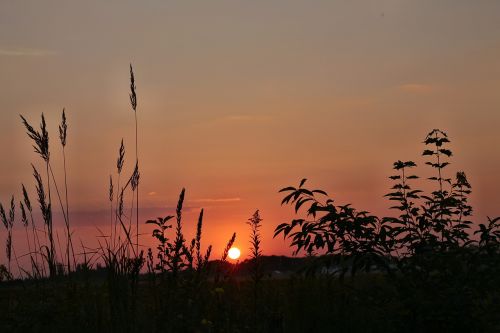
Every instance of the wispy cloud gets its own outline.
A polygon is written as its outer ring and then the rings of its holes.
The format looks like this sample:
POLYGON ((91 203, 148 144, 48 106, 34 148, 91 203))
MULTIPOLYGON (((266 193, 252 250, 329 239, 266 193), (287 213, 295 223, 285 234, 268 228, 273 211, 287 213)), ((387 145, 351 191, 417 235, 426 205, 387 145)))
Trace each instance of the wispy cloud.
POLYGON ((237 197, 233 197, 235 198, 212 198, 196 199, 192 200, 193 202, 202 203, 220 203, 237 202, 241 201, 241 198, 237 197))
POLYGON ((52 56, 56 55, 56 52, 49 50, 42 49, 22 48, 0 48, 0 56, 9 57, 37 57, 52 56))
POLYGON ((436 91, 437 87, 436 86, 431 84, 417 83, 405 83, 407 84, 402 84, 398 86, 398 89, 404 92, 409 93, 431 93, 435 91, 436 91))

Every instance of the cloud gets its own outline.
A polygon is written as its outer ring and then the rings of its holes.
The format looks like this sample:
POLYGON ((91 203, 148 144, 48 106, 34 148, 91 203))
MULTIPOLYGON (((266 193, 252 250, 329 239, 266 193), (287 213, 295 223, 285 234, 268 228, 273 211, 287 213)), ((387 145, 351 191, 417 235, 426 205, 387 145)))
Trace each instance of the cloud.
POLYGON ((157 192, 153 191, 152 191, 148 193, 148 196, 153 196, 157 194, 157 192))
POLYGON ((241 201, 241 198, 237 197, 233 197, 235 198, 212 198, 198 199, 192 200, 193 202, 204 203, 220 203, 237 202, 241 201))
POLYGON ((417 94, 426 93, 431 93, 435 91, 436 91, 437 87, 433 85, 429 84, 415 83, 406 83, 408 84, 403 84, 398 86, 398 89, 404 92, 409 93, 419 93, 417 94))
POLYGON ((0 56, 11 57, 37 57, 52 56, 56 55, 56 52, 48 50, 41 49, 19 48, 0 48, 0 56))

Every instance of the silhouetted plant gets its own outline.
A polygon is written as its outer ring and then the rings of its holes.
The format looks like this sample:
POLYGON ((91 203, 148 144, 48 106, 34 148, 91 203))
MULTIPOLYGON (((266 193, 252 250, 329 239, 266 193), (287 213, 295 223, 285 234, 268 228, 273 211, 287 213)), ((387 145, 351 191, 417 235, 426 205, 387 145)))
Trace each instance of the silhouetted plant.
POLYGON ((469 229, 472 223, 473 222, 467 219, 472 215, 473 208, 468 204, 468 197, 471 192, 471 186, 468 181, 465 173, 461 171, 456 173, 456 180, 453 185, 452 197, 456 200, 454 214, 456 217, 453 221, 453 230, 452 228, 453 237, 459 239, 464 242, 466 242, 468 237, 465 229, 469 229))
POLYGON ((481 250, 489 254, 494 254, 499 252, 500 246, 500 217, 492 218, 488 217, 488 225, 483 224, 479 224, 479 230, 475 231, 474 234, 479 234, 480 238, 478 244, 481 250))
POLYGON ((66 119, 65 109, 63 107, 61 122, 59 126, 59 136, 62 148, 63 160, 64 179, 65 197, 65 207, 66 211, 65 216, 66 216, 65 221, 67 242, 66 245, 66 252, 68 272, 70 274, 71 270, 70 258, 73 257, 73 264, 76 268, 76 259, 75 257, 72 239, 72 234, 70 228, 69 206, 68 193, 67 177, 66 158, 65 149, 67 141, 67 129, 68 127, 66 119))
POLYGON ((184 246, 185 240, 182 231, 182 209, 184 198, 185 193, 185 189, 182 189, 179 198, 176 210, 176 219, 175 238, 173 243, 168 245, 170 246, 167 256, 170 256, 171 269, 175 280, 178 270, 182 268, 185 264, 182 260, 182 251, 184 246))
POLYGON ((133 69, 130 63, 130 100, 131 106, 134 112, 135 126, 136 162, 136 166, 134 171, 134 175, 136 175, 134 179, 136 180, 135 187, 133 183, 133 191, 136 195, 136 248, 138 253, 139 241, 139 188, 138 190, 139 182, 139 163, 138 140, 138 133, 137 110, 137 100, 135 80, 133 69))
POLYGON ((49 273, 51 277, 55 276, 55 249, 52 231, 52 224, 51 201, 50 187, 49 164, 50 159, 49 146, 49 139, 44 116, 42 112, 40 127, 40 131, 36 131, 21 114, 20 116, 25 127, 26 128, 28 137, 33 140, 34 144, 33 146, 34 150, 42 159, 46 165, 46 171, 48 195, 48 203, 45 202, 45 193, 40 175, 33 165, 35 179, 37 183, 38 200, 41 207, 42 213, 47 229, 47 235, 49 242, 50 249, 46 248, 45 258, 49 268, 49 273), (43 206, 42 204, 41 197, 43 193, 43 206))
POLYGON ((27 121, 22 115, 20 116, 25 127, 26 127, 28 136, 34 141, 33 147, 36 153, 40 155, 43 160, 48 163, 50 155, 49 150, 49 141, 48 132, 47 132, 45 119, 43 113, 42 113, 41 117, 40 132, 36 131, 27 121))
POLYGON ((168 246, 168 242, 167 233, 168 229, 172 228, 172 225, 167 223, 170 219, 175 217, 171 215, 163 218, 159 217, 155 220, 148 220, 145 224, 153 224, 157 226, 153 231, 152 236, 160 242, 157 246, 157 258, 159 261, 154 267, 154 269, 164 273, 170 268, 169 260, 169 256, 170 246, 168 246))
POLYGON ((110 241, 111 245, 114 245, 114 225, 113 210, 114 192, 114 188, 112 175, 110 175, 109 178, 108 198, 108 199, 110 203, 110 241))
MULTIPOLYGON (((25 207, 22 201, 20 201, 19 204, 20 209, 21 213, 21 220, 25 230, 26 238, 26 242, 28 246, 29 255, 31 266, 31 274, 27 273, 32 277, 39 278, 40 276, 40 271, 37 264, 35 258, 34 260, 33 253, 31 243, 28 230, 29 226, 29 222, 26 211, 25 207)), ((36 243, 34 243, 32 247, 36 248, 36 243)))
POLYGON ((258 307, 260 303, 260 283, 263 277, 262 267, 261 260, 262 253, 260 243, 261 245, 261 236, 260 232, 261 224, 262 219, 259 214, 259 210, 258 209, 246 223, 250 226, 251 231, 250 240, 251 248, 250 246, 252 264, 251 269, 251 278, 253 282, 253 307, 254 327, 254 331, 259 331, 258 318, 258 307))
POLYGON ((137 165, 132 174, 124 186, 120 189, 120 177, 124 161, 125 148, 122 139, 117 162, 117 169, 118 177, 116 195, 115 211, 113 213, 113 205, 115 188, 113 184, 112 175, 109 179, 108 199, 110 202, 110 232, 109 237, 100 232, 104 242, 99 242, 99 253, 105 265, 107 274, 109 295, 109 306, 113 331, 136 331, 137 296, 139 279, 141 270, 146 260, 143 255, 143 251, 138 252, 138 247, 132 240, 131 227, 132 215, 127 226, 124 220, 125 216, 124 211, 124 200, 126 191, 129 185, 133 193, 137 188, 139 177, 137 165), (119 225, 122 232, 118 232, 117 225, 119 225), (119 235, 124 234, 124 239, 119 235))
MULTIPOLYGON (((125 216, 124 211, 125 207, 124 204, 125 192, 130 185, 133 194, 137 188, 139 181, 139 176, 137 163, 133 172, 126 183, 121 189, 117 198, 116 209, 116 216, 115 229, 117 224, 119 224, 125 236, 125 241, 127 253, 131 250, 135 258, 142 257, 142 251, 137 253, 138 249, 132 240, 131 228, 132 216, 130 216, 129 223, 127 227, 124 220, 125 216)), ((123 140, 120 149, 119 156, 117 165, 118 169, 118 182, 120 178, 121 169, 123 165, 124 151, 123 140)), ((114 247, 121 243, 120 237, 116 230, 115 230, 115 234, 110 245, 114 247)), ((132 210, 133 208, 133 200, 132 202, 132 210)), ((111 188, 109 190, 111 193, 111 188)))
POLYGON ((251 248, 250 246, 251 256, 252 261, 253 259, 252 279, 256 285, 259 283, 263 276, 261 264, 260 260, 262 253, 260 243, 261 245, 261 236, 260 232, 261 224, 262 218, 261 220, 259 213, 258 209, 246 223, 250 226, 251 231, 250 240, 251 248))
POLYGON ((433 146, 432 149, 426 149, 423 153, 424 156, 433 156, 435 160, 425 162, 437 171, 437 175, 429 178, 429 180, 436 182, 438 186, 436 190, 432 191, 430 195, 422 196, 425 200, 423 208, 423 216, 428 222, 432 226, 432 230, 435 236, 428 246, 435 247, 439 236, 440 246, 448 247, 450 240, 450 231, 452 220, 452 209, 455 203, 454 199, 444 185, 446 184, 451 187, 451 178, 444 178, 444 169, 450 164, 446 159, 452 156, 452 152, 444 147, 449 141, 445 132, 435 129, 426 136, 424 144, 433 146))
MULTIPOLYGON (((112 221, 112 227, 111 236, 113 247, 117 240, 116 238, 118 237, 117 232, 118 219, 120 195, 121 192, 119 191, 120 187, 120 182, 121 174, 123 167, 125 159, 125 148, 124 143, 122 138, 121 142, 118 155, 117 162, 116 167, 117 165, 117 181, 116 202, 114 218, 112 221)), ((111 188, 112 182, 112 178, 110 181, 110 192, 112 191, 111 188)), ((112 207, 112 201, 111 204, 112 207)))
MULTIPOLYGON (((398 161, 394 163, 393 169, 400 173, 389 177, 397 183, 392 186, 393 191, 385 195, 389 200, 398 202, 398 204, 389 208, 400 211, 400 216, 397 218, 387 217, 383 220, 393 225, 396 228, 390 230, 395 233, 391 236, 401 237, 398 242, 397 250, 407 251, 412 254, 416 252, 423 244, 427 236, 427 226, 419 217, 420 209, 414 201, 420 198, 419 194, 423 191, 411 189, 410 180, 414 179, 418 179, 418 175, 407 175, 409 169, 417 165, 412 161, 398 161)), ((391 251, 391 248, 386 249, 391 251)))
POLYGON ((176 279, 180 271, 184 269, 188 269, 192 270, 195 268, 200 273, 206 270, 211 252, 212 246, 208 247, 204 256, 201 252, 201 241, 203 218, 203 208, 198 218, 196 236, 192 240, 190 246, 186 246, 185 238, 182 229, 182 210, 185 193, 185 188, 180 193, 175 216, 171 215, 164 217, 159 217, 155 220, 148 220, 145 224, 153 224, 155 227, 151 235, 158 240, 157 251, 156 257, 158 261, 154 268, 157 271, 163 274, 167 273, 171 273, 174 280, 176 279), (173 225, 168 222, 175 217, 176 219, 175 230, 175 234, 172 240, 167 235, 169 229, 173 229, 173 225), (196 261, 196 267, 193 266, 196 261))
POLYGON ((217 284, 220 280, 221 278, 225 280, 229 277, 232 269, 232 267, 228 269, 227 265, 224 265, 227 263, 227 259, 229 251, 232 247, 236 239, 236 233, 233 233, 231 237, 228 241, 225 247, 215 274, 215 283, 217 284), (222 278, 221 276, 222 273, 222 278))
POLYGON ((205 254, 206 255, 202 255, 201 248, 201 241, 203 221, 203 214, 204 210, 201 209, 197 225, 197 230, 196 235, 192 242, 196 249, 196 269, 198 273, 206 271, 211 252, 212 247, 213 246, 209 245, 205 254))
POLYGON ((223 253, 221 257, 221 261, 223 262, 227 261, 227 259, 229 251, 232 247, 236 239, 236 233, 233 233, 233 234, 227 243, 225 248, 224 249, 223 253))
MULTIPOLYGON (((40 131, 35 130, 22 115, 20 116, 23 124, 26 129, 28 137, 33 140, 34 144, 33 146, 35 151, 42 159, 45 163, 47 182, 47 190, 48 204, 44 207, 50 211, 42 212, 44 218, 49 218, 50 220, 44 222, 46 223, 50 249, 48 251, 50 255, 45 254, 46 259, 50 258, 53 262, 49 266, 49 273, 52 278, 56 273, 56 254, 54 242, 54 237, 52 227, 53 222, 52 219, 51 180, 54 186, 61 209, 66 229, 67 240, 66 249, 66 259, 68 272, 71 270, 69 249, 72 249, 71 232, 69 222, 68 199, 66 195, 66 204, 64 206, 50 160, 49 141, 49 137, 44 116, 42 112, 40 127, 40 131)), ((59 127, 59 136, 63 149, 64 165, 65 163, 65 149, 67 137, 67 125, 65 111, 63 110, 62 122, 59 127)), ((34 176, 40 190, 44 186, 40 187, 41 177, 34 176)), ((67 195, 67 187, 66 168, 64 168, 65 176, 65 189, 67 195)), ((73 263, 76 264, 76 261, 73 250, 73 263)), ((39 175, 38 170, 34 173, 39 175)), ((61 253, 62 258, 64 253, 61 253)), ((40 192, 39 197, 40 200, 40 192)))
POLYGON ((45 270, 44 265, 40 265, 39 258, 41 249, 41 245, 33 216, 33 210, 29 196, 24 184, 22 184, 23 200, 24 205, 28 211, 31 223, 33 241, 35 262, 36 276, 39 277, 45 276, 45 270))
MULTIPOLYGON (((398 203, 390 208, 400 211, 399 217, 385 217, 381 219, 366 212, 358 212, 349 205, 335 206, 333 200, 328 198, 324 201, 319 201, 318 196, 326 197, 326 192, 319 190, 309 190, 303 187, 306 180, 302 180, 298 188, 288 187, 279 191, 287 193, 281 203, 294 205, 296 214, 304 204, 307 208, 306 214, 311 220, 295 219, 288 223, 281 224, 276 228, 275 237, 280 234, 292 240, 291 244, 295 249, 294 253, 317 251, 328 254, 339 254, 339 258, 352 258, 349 264, 353 273, 359 268, 369 269, 372 263, 387 269, 391 268, 390 259, 397 253, 410 257, 421 253, 452 250, 467 246, 473 243, 467 231, 472 223, 469 219, 473 209, 468 203, 468 196, 471 192, 471 187, 464 172, 458 172, 455 181, 445 177, 444 170, 449 164, 447 159, 452 156, 452 151, 444 147, 449 141, 445 132, 435 129, 426 136, 424 144, 433 148, 424 150, 423 156, 430 156, 434 159, 425 163, 436 170, 436 175, 428 179, 436 183, 437 188, 428 195, 422 194, 421 190, 412 188, 411 182, 419 177, 408 172, 417 165, 412 161, 394 163, 394 169, 399 173, 389 177, 396 182, 386 197, 398 203)), ((480 231, 483 236, 482 244, 486 244, 490 233, 487 227, 482 224, 480 231)), ((496 228, 496 220, 492 220, 491 228, 496 228)), ((341 272, 345 272, 345 266, 341 265, 341 272)))
POLYGON ((186 252, 183 251, 185 240, 182 231, 182 209, 185 193, 185 189, 182 189, 179 198, 176 210, 176 219, 175 238, 173 241, 169 241, 166 233, 173 225, 166 223, 175 216, 160 217, 156 220, 148 220, 146 224, 153 224, 157 226, 153 231, 153 237, 159 241, 157 248, 158 252, 157 257, 159 261, 155 268, 162 273, 171 272, 175 280, 176 277, 179 270, 188 264, 183 259, 186 252))
POLYGON ((409 184, 409 180, 419 178, 415 175, 407 176, 404 171, 417 165, 413 161, 403 162, 399 161, 394 163, 394 169, 400 171, 400 175, 394 175, 389 178, 400 181, 394 185, 392 189, 397 190, 386 195, 391 200, 399 201, 399 205, 390 208, 402 211, 400 218, 384 218, 384 220, 395 225, 395 234, 402 250, 407 251, 412 255, 430 251, 445 251, 462 246, 466 246, 471 243, 467 230, 472 222, 466 219, 472 214, 472 209, 467 202, 467 198, 471 191, 471 187, 464 172, 458 172, 454 184, 450 178, 444 178, 444 170, 450 163, 443 160, 452 156, 452 151, 443 147, 450 141, 444 132, 439 130, 433 130, 427 136, 424 142, 427 145, 434 145, 433 150, 425 149, 422 155, 434 157, 435 160, 425 162, 437 171, 437 175, 428 179, 437 184, 437 188, 428 195, 423 195, 421 190, 413 190, 409 184), (423 200, 422 204, 418 207, 419 200, 423 200), (445 185, 449 186, 449 190, 445 189, 445 185))
MULTIPOLYGON (((198 219, 195 236, 188 245, 183 230, 182 210, 186 192, 182 188, 176 209, 177 214, 146 221, 146 223, 155 226, 151 234, 158 242, 156 249, 156 257, 150 248, 148 254, 148 268, 151 288, 158 288, 154 300, 157 307, 157 327, 174 331, 185 330, 189 327, 197 327, 197 323, 201 320, 202 311, 206 305, 207 291, 211 289, 208 285, 209 269, 209 262, 212 246, 208 246, 206 252, 202 254, 201 245, 203 218, 203 208, 200 212, 198 219), (196 322, 170 322, 168 327, 164 321, 166 317, 192 318, 196 322), (173 232, 172 236, 168 236, 171 228, 173 232), (160 277, 157 285, 156 277, 160 277), (192 301, 194 296, 198 301, 192 301), (175 223, 170 222, 175 218, 175 223), (155 276, 155 272, 160 273, 155 276)), ((215 279, 218 281, 218 264, 215 279)))
MULTIPOLYGON (((353 274, 359 267, 368 271, 372 262, 388 271, 389 283, 395 287, 395 299, 404 309, 397 331, 410 328, 414 331, 449 329, 453 325, 454 329, 469 330, 482 326, 465 319, 472 315, 482 317, 481 311, 488 311, 485 306, 478 310, 476 304, 483 302, 484 294, 493 293, 498 300, 498 288, 494 284, 500 271, 500 218, 488 219, 488 224, 480 224, 476 233, 481 238, 477 241, 472 239, 470 231, 472 208, 468 203, 468 196, 471 192, 471 186, 464 172, 458 172, 454 181, 444 175, 452 153, 446 146, 449 142, 448 135, 437 129, 430 132, 424 140, 426 147, 422 155, 432 157, 425 163, 436 171, 436 175, 428 179, 436 186, 428 195, 413 187, 412 182, 419 178, 411 171, 417 165, 412 161, 398 161, 393 164, 396 174, 389 177, 395 182, 387 196, 395 204, 391 208, 399 212, 397 217, 378 218, 363 212, 359 213, 348 205, 336 206, 332 199, 318 200, 326 195, 325 191, 304 189, 305 178, 298 187, 288 187, 280 190, 287 193, 281 203, 294 205, 296 214, 305 206, 308 220, 300 218, 281 224, 276 228, 275 236, 281 234, 290 240, 295 253, 302 251, 309 253, 317 252, 329 255, 318 261, 322 266, 331 261, 339 265, 340 278, 348 267, 353 274)), ((339 296, 340 310, 346 306, 348 294, 357 291, 346 289, 341 278, 339 296)), ((339 310, 338 315, 342 324, 346 320, 345 311, 339 310)))
POLYGON ((14 198, 12 195, 10 208, 8 217, 2 204, 0 202, 0 217, 7 231, 6 248, 6 252, 8 263, 8 273, 12 274, 11 268, 12 250, 12 232, 14 221, 15 211, 14 198))
POLYGON ((4 265, 0 265, 0 282, 4 281, 8 281, 13 279, 12 275, 9 271, 7 267, 4 265))
POLYGON ((44 225, 47 232, 46 234, 48 239, 48 245, 43 245, 39 250, 45 250, 45 253, 41 253, 46 262, 49 269, 49 273, 50 277, 54 277, 56 274, 56 260, 55 256, 56 252, 55 247, 53 234, 52 215, 52 211, 50 202, 51 201, 47 202, 46 194, 42 179, 39 173, 36 168, 32 165, 33 170, 33 174, 36 182, 36 188, 38 196, 38 201, 44 222, 44 225))
POLYGON ((327 197, 327 193, 321 190, 309 190, 303 187, 306 181, 304 178, 300 183, 298 188, 292 187, 283 188, 280 192, 288 192, 281 204, 294 204, 296 214, 304 204, 308 204, 306 215, 312 220, 295 219, 288 223, 282 223, 275 230, 275 237, 280 234, 292 240, 291 246, 295 247, 294 253, 298 254, 302 249, 307 252, 318 251, 332 255, 339 255, 328 258, 333 259, 338 268, 335 272, 342 276, 349 270, 349 264, 343 258, 352 258, 350 270, 353 275, 359 269, 369 270, 375 262, 383 263, 384 248, 377 240, 381 238, 379 232, 383 237, 385 228, 377 217, 372 215, 365 211, 357 211, 349 205, 335 206, 333 200, 328 198, 324 201, 317 200, 317 196, 327 197))

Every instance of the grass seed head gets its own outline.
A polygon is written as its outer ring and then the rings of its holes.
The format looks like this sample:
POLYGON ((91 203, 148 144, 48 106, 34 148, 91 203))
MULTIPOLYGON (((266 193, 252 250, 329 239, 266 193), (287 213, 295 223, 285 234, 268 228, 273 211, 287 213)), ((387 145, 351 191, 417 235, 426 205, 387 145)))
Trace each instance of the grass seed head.
POLYGON ((225 249, 224 250, 222 257, 222 261, 226 261, 227 259, 228 253, 231 248, 233 245, 235 241, 236 237, 236 233, 233 233, 232 237, 230 239, 227 244, 225 249))
POLYGON ((67 130, 67 125, 65 113, 65 109, 63 108, 62 116, 62 120, 61 123, 59 127, 59 135, 62 146, 64 147, 66 146, 67 130))
POLYGON ((23 183, 22 185, 22 191, 23 193, 24 203, 27 209, 31 212, 32 210, 32 208, 30 200, 26 189, 23 183))
POLYGON ((133 69, 131 63, 130 65, 130 92, 131 90, 129 97, 130 95, 130 100, 132 108, 136 113, 137 103, 136 88, 134 74, 133 69))
POLYGON ((119 152, 119 156, 117 160, 117 166, 118 174, 120 174, 122 170, 124 162, 125 149, 123 141, 123 139, 122 138, 119 152))
POLYGON ((9 225, 12 229, 15 218, 15 200, 13 195, 12 194, 11 200, 9 214, 9 225))
POLYGON ((6 229, 8 229, 9 225, 5 210, 2 204, 0 202, 0 217, 6 229))
POLYGON ((27 121, 21 114, 20 116, 23 123, 26 128, 27 134, 34 142, 33 147, 36 153, 40 155, 45 162, 48 162, 50 157, 49 150, 49 137, 47 132, 45 119, 43 113, 42 113, 41 117, 40 132, 36 131, 27 121))
POLYGON ((24 228, 28 226, 28 221, 25 209, 25 207, 22 201, 19 202, 21 213, 21 217, 24 228))
POLYGON ((110 174, 109 181, 110 179, 109 186, 109 201, 112 202, 113 200, 113 195, 114 189, 113 184, 112 177, 110 174))

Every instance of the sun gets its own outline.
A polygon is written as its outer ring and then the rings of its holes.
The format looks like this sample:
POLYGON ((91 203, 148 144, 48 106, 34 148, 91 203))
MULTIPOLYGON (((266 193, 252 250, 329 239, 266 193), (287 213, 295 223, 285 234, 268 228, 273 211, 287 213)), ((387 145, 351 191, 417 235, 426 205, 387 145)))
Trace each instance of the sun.
POLYGON ((233 260, 237 260, 240 256, 241 255, 241 251, 236 247, 232 247, 228 252, 228 257, 233 260))

